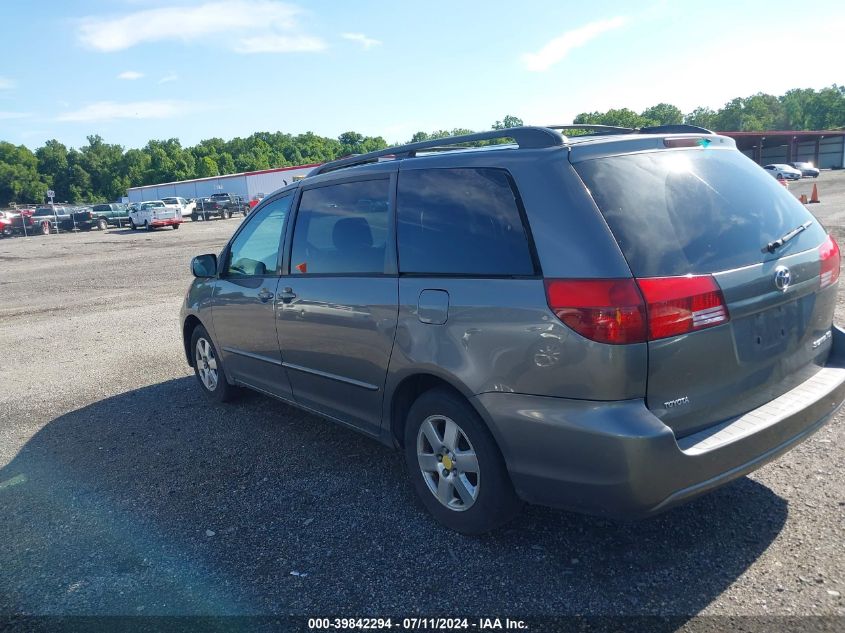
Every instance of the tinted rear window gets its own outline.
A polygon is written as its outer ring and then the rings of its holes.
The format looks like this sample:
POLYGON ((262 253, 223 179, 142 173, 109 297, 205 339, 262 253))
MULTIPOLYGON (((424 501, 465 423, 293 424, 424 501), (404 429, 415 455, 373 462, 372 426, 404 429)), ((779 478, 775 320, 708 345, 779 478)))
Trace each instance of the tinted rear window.
POLYGON ((397 206, 398 212, 398 237, 400 272, 419 274, 437 274, 515 276, 533 275, 535 271, 514 188, 506 171, 499 169, 430 169, 403 171, 399 177, 397 206))
POLYGON ((635 276, 644 277, 708 273, 749 265, 818 246, 826 233, 817 222, 773 255, 763 252, 763 246, 814 217, 786 189, 751 160, 736 151, 702 149, 665 151, 592 159, 575 165, 614 234, 635 276))

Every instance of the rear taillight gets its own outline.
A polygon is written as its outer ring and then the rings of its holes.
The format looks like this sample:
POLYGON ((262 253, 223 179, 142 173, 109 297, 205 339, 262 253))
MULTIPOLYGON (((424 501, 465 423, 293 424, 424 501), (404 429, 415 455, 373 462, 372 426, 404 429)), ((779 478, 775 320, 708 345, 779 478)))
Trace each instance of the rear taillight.
POLYGON ((670 337, 714 326, 728 321, 728 312, 721 290, 713 277, 709 275, 691 276, 648 278, 636 280, 647 303, 648 323, 648 335, 650 340, 670 337))
POLYGON ((840 273, 840 264, 841 260, 840 251, 838 245, 832 236, 828 235, 827 240, 819 247, 820 261, 820 287, 824 288, 834 284, 838 280, 840 273))
POLYGON ((598 342, 612 344, 628 344, 646 341, 646 322, 645 307, 641 296, 633 279, 604 279, 602 280, 547 280, 545 284, 548 304, 557 317, 565 324, 583 336, 598 342))
POLYGON ((675 336, 725 323, 730 319, 721 289, 711 275, 690 276, 636 279, 584 280, 546 280, 546 291, 548 304, 557 317, 565 324, 583 336, 598 342, 612 344, 629 344, 675 336))

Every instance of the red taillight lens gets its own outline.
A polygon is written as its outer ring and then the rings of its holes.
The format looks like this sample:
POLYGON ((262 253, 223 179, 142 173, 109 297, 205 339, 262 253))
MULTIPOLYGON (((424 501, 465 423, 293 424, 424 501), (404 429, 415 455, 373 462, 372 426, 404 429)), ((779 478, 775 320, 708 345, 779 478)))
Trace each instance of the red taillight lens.
POLYGON ((649 340, 670 337, 728 322, 729 316, 721 290, 713 277, 709 275, 698 276, 669 277, 638 279, 637 281, 647 304, 649 340))
POLYGON ((819 247, 820 261, 820 287, 824 288, 834 284, 838 280, 840 273, 840 264, 841 260, 840 251, 838 245, 832 236, 828 235, 827 240, 819 247))
POLYGON ((568 326, 585 337, 598 342, 612 344, 626 344, 644 342, 646 338, 646 328, 645 307, 641 296, 633 279, 605 279, 601 280, 547 280, 545 284, 548 304, 557 317, 568 326))
POLYGON ((629 344, 675 336, 725 323, 730 319, 721 290, 712 275, 695 276, 636 279, 584 280, 546 280, 546 291, 549 307, 562 322, 586 338, 599 342, 613 344, 629 344))

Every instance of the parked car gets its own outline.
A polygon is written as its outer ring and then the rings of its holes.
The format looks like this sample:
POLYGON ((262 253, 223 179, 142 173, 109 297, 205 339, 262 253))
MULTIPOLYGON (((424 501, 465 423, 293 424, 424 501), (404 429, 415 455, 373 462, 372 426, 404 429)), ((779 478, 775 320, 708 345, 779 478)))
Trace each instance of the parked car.
POLYGON ((240 196, 233 195, 226 193, 218 193, 208 197, 198 199, 196 203, 196 207, 191 216, 192 221, 203 219, 207 220, 213 217, 220 217, 225 219, 229 219, 236 213, 247 214, 250 208, 247 202, 243 200, 240 196))
MULTIPOLYGON (((692 127, 672 126, 564 138, 556 129, 524 127, 421 142, 342 159, 315 168, 309 177, 271 194, 242 222, 220 255, 201 255, 192 261, 193 280, 180 313, 184 348, 202 391, 213 401, 226 401, 246 386, 352 427, 403 452, 413 488, 427 509, 445 526, 469 534, 491 529, 518 514, 521 500, 609 516, 640 517, 658 513, 746 474, 797 445, 831 418, 845 400, 845 332, 833 325, 840 268, 840 248, 808 210, 738 150, 733 140, 692 127), (505 136, 516 143, 478 149, 443 149, 505 136)), ((366 487, 391 485, 382 479, 366 487)))
POLYGON ((792 180, 799 180, 802 176, 800 171, 786 164, 771 164, 763 166, 764 169, 777 179, 792 180))
POLYGON ((174 229, 178 229, 182 221, 182 215, 178 208, 168 207, 160 200, 139 203, 137 207, 131 209, 129 213, 129 221, 131 230, 135 230, 139 228, 143 228, 149 231, 166 226, 170 226, 174 229))
POLYGON ((812 162, 792 162, 788 164, 794 168, 800 171, 803 177, 811 177, 816 178, 820 175, 820 170, 814 166, 812 162))
POLYGON ((196 201, 193 202, 181 197, 168 197, 162 199, 166 206, 177 208, 179 209, 183 217, 191 215, 196 207, 196 201))
POLYGON ((0 236, 7 237, 17 234, 33 234, 34 232, 31 215, 20 213, 20 209, 13 211, 0 211, 0 236))
MULTIPOLYGON (((101 230, 105 230, 110 226, 116 226, 127 225, 129 216, 128 211, 128 205, 121 203, 104 203, 93 205, 87 209, 89 217, 82 219, 82 223, 91 228, 95 226, 101 230)), ((79 227, 80 223, 78 218, 77 224, 79 227)))
POLYGON ((73 230, 73 222, 72 211, 67 207, 60 205, 47 205, 36 208, 31 217, 32 224, 36 232, 46 235, 52 232, 57 232, 60 230, 73 230))

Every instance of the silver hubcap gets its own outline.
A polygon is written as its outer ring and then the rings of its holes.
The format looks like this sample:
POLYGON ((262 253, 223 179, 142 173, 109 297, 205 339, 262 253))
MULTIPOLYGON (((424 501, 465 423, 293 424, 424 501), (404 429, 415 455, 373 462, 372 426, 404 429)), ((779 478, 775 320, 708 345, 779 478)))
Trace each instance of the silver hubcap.
POLYGON ((455 511, 463 511, 469 509, 477 500, 480 484, 480 473, 476 453, 468 438, 461 428, 450 418, 440 415, 426 417, 419 430, 417 440, 417 452, 418 462, 423 478, 432 494, 446 507, 455 511))
POLYGON ((211 344, 205 338, 199 338, 196 345, 195 356, 196 368, 201 381, 206 388, 210 391, 215 391, 218 381, 218 377, 217 364, 211 344))

